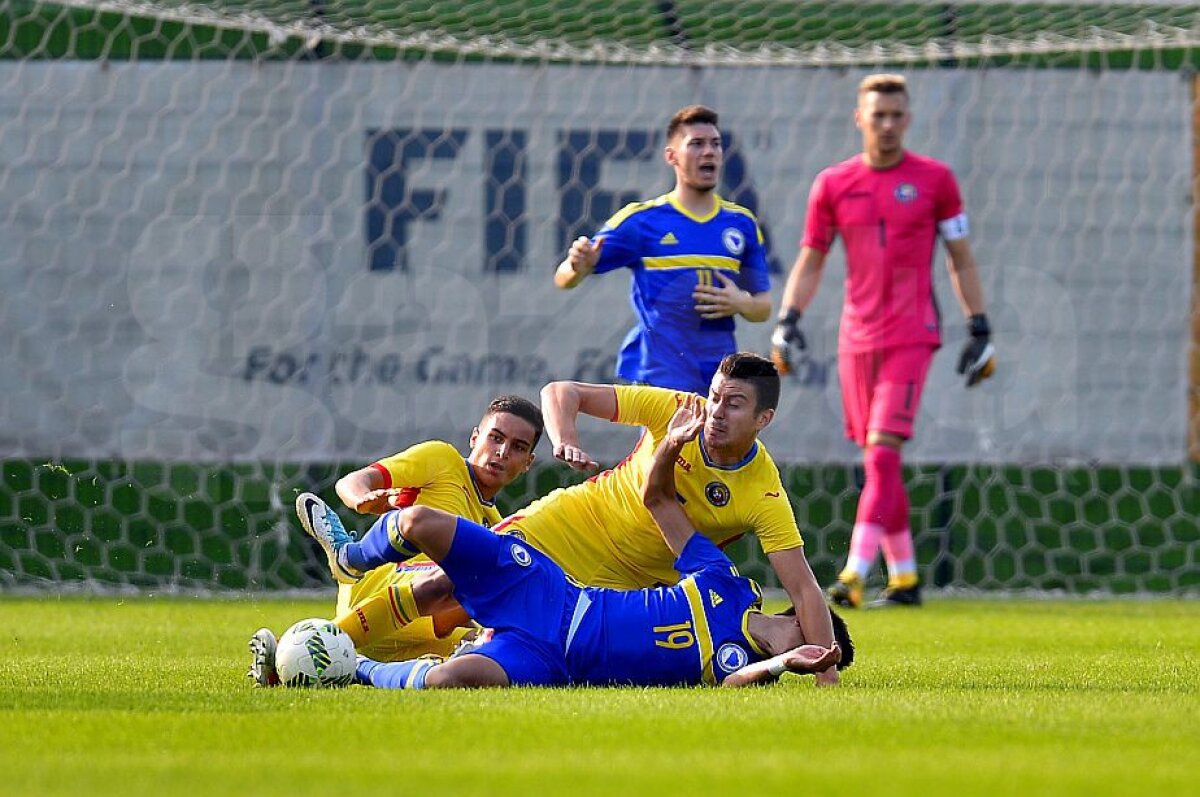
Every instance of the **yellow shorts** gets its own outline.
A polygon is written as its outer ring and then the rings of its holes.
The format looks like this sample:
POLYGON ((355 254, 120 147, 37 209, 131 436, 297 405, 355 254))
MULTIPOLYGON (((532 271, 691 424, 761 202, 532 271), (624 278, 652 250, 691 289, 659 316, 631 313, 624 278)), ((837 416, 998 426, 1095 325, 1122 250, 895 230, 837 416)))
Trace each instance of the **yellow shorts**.
MULTIPOLYGON (((448 657, 465 636, 474 632, 475 628, 456 627, 447 635, 441 638, 436 635, 432 618, 420 617, 413 623, 378 639, 370 638, 368 643, 358 649, 358 653, 380 661, 401 661, 428 655, 448 657)), ((370 571, 358 582, 352 585, 338 585, 337 617, 342 617, 360 603, 383 593, 390 587, 412 582, 437 567, 432 561, 400 567, 389 565, 370 571)))

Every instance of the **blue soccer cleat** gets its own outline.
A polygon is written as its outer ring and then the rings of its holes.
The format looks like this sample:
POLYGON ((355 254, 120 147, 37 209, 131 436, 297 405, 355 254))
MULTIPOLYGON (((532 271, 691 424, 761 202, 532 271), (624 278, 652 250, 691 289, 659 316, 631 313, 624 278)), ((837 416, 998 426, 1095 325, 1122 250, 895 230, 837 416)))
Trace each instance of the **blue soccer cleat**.
POLYGON ((342 547, 353 541, 353 537, 347 532, 335 511, 316 495, 307 492, 299 495, 296 501, 296 510, 302 526, 307 534, 317 541, 324 551, 326 555, 331 574, 339 583, 352 584, 360 580, 362 575, 340 561, 338 553, 342 547))

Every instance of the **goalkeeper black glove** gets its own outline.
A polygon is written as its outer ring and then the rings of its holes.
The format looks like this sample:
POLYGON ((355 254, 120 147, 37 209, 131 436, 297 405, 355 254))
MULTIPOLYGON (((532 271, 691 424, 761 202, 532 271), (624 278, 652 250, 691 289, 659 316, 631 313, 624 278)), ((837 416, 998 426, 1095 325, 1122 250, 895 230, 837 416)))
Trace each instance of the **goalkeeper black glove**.
POLYGON ((966 377, 966 387, 972 387, 992 375, 996 367, 995 363, 994 348, 990 340, 990 326, 986 314, 977 314, 970 317, 968 321, 968 330, 970 337, 962 349, 956 372, 966 377))
POLYGON ((791 348, 801 351, 806 350, 806 340, 798 325, 801 317, 801 311, 794 309, 788 309, 783 318, 778 321, 774 329, 771 340, 772 345, 771 358, 781 376, 792 372, 791 348))

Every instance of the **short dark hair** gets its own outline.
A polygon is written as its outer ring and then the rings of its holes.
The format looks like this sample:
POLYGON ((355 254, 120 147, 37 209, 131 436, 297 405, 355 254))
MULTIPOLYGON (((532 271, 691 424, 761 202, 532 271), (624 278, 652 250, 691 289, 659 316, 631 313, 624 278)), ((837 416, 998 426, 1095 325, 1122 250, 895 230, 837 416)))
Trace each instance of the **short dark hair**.
MULTIPOLYGON (((839 662, 836 666, 837 671, 843 670, 851 666, 855 658, 855 649, 853 641, 849 633, 847 625, 844 620, 833 608, 828 607, 835 640, 841 651, 841 657, 839 662)), ((779 616, 795 616, 796 612, 794 606, 778 613, 779 616)))
POLYGON ((735 352, 723 358, 718 367, 718 372, 730 379, 745 380, 754 386, 756 394, 756 413, 769 409, 774 410, 778 405, 781 389, 781 380, 773 361, 751 352, 735 352))
POLYGON ((673 139, 677 132, 684 126, 694 124, 710 124, 714 126, 718 126, 719 117, 717 111, 702 105, 689 105, 676 112, 668 123, 666 134, 668 142, 673 139))
POLYGON ((542 412, 537 405, 525 398, 515 395, 507 394, 498 396, 490 402, 484 414, 484 418, 500 413, 510 414, 527 421, 534 427, 533 447, 536 447, 543 433, 544 423, 542 412))

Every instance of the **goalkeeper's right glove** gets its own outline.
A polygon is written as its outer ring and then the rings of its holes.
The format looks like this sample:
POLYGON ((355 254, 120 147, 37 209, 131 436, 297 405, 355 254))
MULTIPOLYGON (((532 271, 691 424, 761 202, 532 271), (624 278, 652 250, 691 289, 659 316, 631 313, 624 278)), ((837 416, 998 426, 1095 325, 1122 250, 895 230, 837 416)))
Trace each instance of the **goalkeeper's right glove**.
POLYGON ((994 348, 990 341, 990 326, 986 314, 979 314, 970 316, 968 323, 969 339, 962 349, 957 368, 959 374, 965 375, 967 388, 972 387, 992 375, 996 367, 995 363, 994 348))
POLYGON ((806 349, 806 340, 798 325, 801 317, 801 311, 794 309, 788 309, 783 318, 778 321, 774 329, 771 340, 772 345, 771 358, 781 376, 792 372, 791 348, 795 347, 798 352, 806 349))

